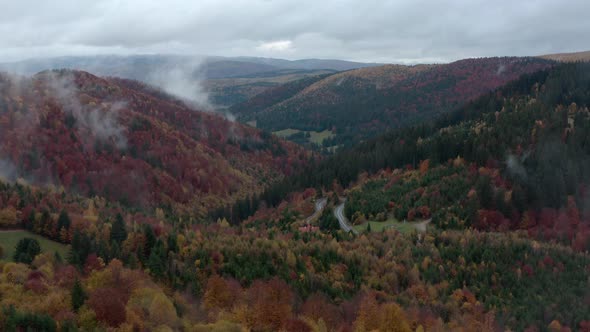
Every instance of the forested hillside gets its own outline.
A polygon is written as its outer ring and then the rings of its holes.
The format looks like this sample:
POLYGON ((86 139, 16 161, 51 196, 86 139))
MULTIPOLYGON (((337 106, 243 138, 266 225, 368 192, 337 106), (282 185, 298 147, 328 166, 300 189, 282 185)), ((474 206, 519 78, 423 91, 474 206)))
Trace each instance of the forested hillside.
POLYGON ((22 178, 34 184, 51 184, 88 197, 98 195, 132 208, 152 210, 158 207, 169 213, 195 218, 206 214, 207 210, 261 190, 277 179, 289 174, 307 159, 307 154, 301 149, 255 129, 232 122, 219 115, 202 112, 191 108, 164 93, 137 82, 120 79, 103 79, 84 72, 68 71, 52 71, 38 74, 31 78, 2 76, 0 83, 0 154, 3 176, 11 180, 22 178))
POLYGON ((590 1, 390 1, 204 0, 199 1, 27 0, 2 2, 0 12, 0 332, 590 332, 590 52, 562 53, 590 48, 590 1))
MULTIPOLYGON (((336 72, 332 70, 310 70, 288 69, 282 69, 273 71, 227 78, 208 79, 203 82, 204 90, 208 92, 209 102, 215 107, 221 109, 229 108, 229 112, 234 115, 233 105, 244 103, 249 104, 255 100, 260 100, 262 96, 268 96, 265 92, 277 88, 277 91, 284 91, 285 87, 290 86, 291 82, 305 82, 336 72)), ((274 92, 270 93, 271 98, 276 98, 281 95, 274 92)))
MULTIPOLYGON (((3 219, 16 206, 27 206, 17 214, 31 231, 43 233, 45 229, 62 229, 57 240, 72 244, 67 258, 47 251, 29 262, 0 262, 0 307, 0 326, 5 330, 24 328, 53 331, 110 329, 165 329, 195 331, 224 330, 299 331, 388 329, 394 326, 400 331, 457 329, 466 326, 476 326, 485 331, 563 326, 584 330, 590 323, 587 301, 590 258, 565 246, 532 241, 524 234, 481 233, 477 231, 457 232, 451 231, 404 235, 393 229, 357 237, 338 231, 301 232, 297 226, 298 214, 291 203, 283 205, 275 220, 260 216, 239 227, 232 227, 224 219, 212 224, 187 227, 185 223, 164 222, 163 215, 147 218, 139 214, 130 214, 99 199, 88 200, 54 191, 27 186, 3 184, 0 188, 3 219)), ((310 190, 298 201, 303 205, 317 194, 310 190)))
POLYGON ((330 76, 308 86, 296 94, 274 103, 265 105, 264 110, 257 106, 253 114, 249 104, 237 105, 232 109, 245 121, 255 120, 259 128, 275 131, 289 128, 304 131, 318 131, 331 130, 335 136, 322 142, 322 146, 327 147, 335 146, 348 147, 393 128, 400 128, 419 123, 445 113, 452 111, 466 102, 501 86, 525 73, 529 73, 551 66, 551 61, 534 58, 494 58, 468 59, 444 65, 399 66, 395 65, 359 69, 330 76))
MULTIPOLYGON (((388 223, 392 220, 405 221, 430 220, 429 228, 464 238, 476 230, 495 233, 499 240, 505 236, 517 236, 537 251, 545 242, 554 248, 564 246, 562 253, 571 258, 581 252, 582 262, 570 268, 584 276, 580 279, 548 284, 534 279, 555 263, 550 253, 541 261, 524 263, 531 257, 527 253, 524 260, 518 258, 523 249, 504 245, 491 250, 489 241, 482 238, 470 245, 468 239, 457 253, 457 264, 471 266, 487 276, 481 285, 476 273, 463 274, 456 271, 437 280, 454 282, 458 279, 488 308, 495 308, 501 325, 519 329, 532 326, 554 329, 566 321, 565 316, 578 317, 565 325, 582 330, 587 329, 588 312, 566 313, 571 303, 579 302, 582 307, 587 307, 587 292, 581 290, 579 298, 537 305, 554 296, 549 294, 551 287, 562 287, 559 294, 578 293, 572 290, 589 274, 588 255, 590 248, 590 217, 588 187, 590 176, 587 167, 590 163, 590 65, 586 63, 564 65, 527 75, 432 122, 388 134, 326 159, 264 193, 259 199, 278 207, 260 209, 246 221, 248 225, 289 229, 290 224, 306 231, 313 231, 300 222, 310 208, 303 208, 306 195, 292 193, 307 188, 347 197, 345 211, 353 224, 370 224, 388 223), (499 274, 519 278, 528 276, 527 286, 497 286, 498 277, 492 272, 484 272, 486 261, 498 267, 504 262, 514 266, 499 274), (472 256, 465 252, 468 247, 480 252, 472 256), (521 291, 533 287, 539 290, 528 293, 521 291), (552 322, 553 313, 561 317, 552 322), (552 307, 552 314, 545 310, 552 307)), ((340 227, 329 211, 317 221, 320 230, 338 236, 340 227)), ((247 216, 259 203, 256 197, 254 203, 234 205, 231 216, 247 216)), ((431 277, 421 273, 421 280, 444 274, 447 269, 440 265, 431 277)), ((362 238, 375 236, 368 227, 362 238)), ((427 255, 425 266, 430 265, 432 256, 427 255)), ((554 268, 552 274, 560 274, 561 268, 554 268)))
POLYGON ((256 95, 249 99, 241 103, 235 105, 229 108, 229 111, 241 119, 248 119, 253 118, 252 115, 282 101, 290 98, 309 86, 331 75, 319 75, 307 78, 306 78, 283 84, 256 95))
MULTIPOLYGON (((115 79, 100 79, 82 72, 45 72, 30 80, 3 80, 2 128, 19 128, 3 132, 3 177, 13 181, 0 181, 0 227, 21 228, 68 245, 68 256, 42 251, 32 238, 18 244, 12 257, 6 257, 0 243, 0 330, 31 329, 53 331, 92 330, 279 331, 456 330, 467 327, 483 330, 589 330, 590 218, 587 195, 590 131, 590 64, 566 64, 525 76, 431 122, 392 132, 330 157, 316 160, 297 172, 293 165, 305 162, 307 155, 297 148, 250 128, 235 125, 236 143, 218 131, 232 124, 216 116, 192 111, 182 103, 137 82, 115 79), (273 166, 277 177, 292 173, 260 195, 254 190, 242 193, 236 204, 220 199, 225 206, 204 218, 183 208, 209 201, 193 191, 199 200, 178 203, 170 209, 155 197, 150 209, 117 196, 136 183, 115 172, 126 164, 124 175, 136 174, 142 162, 175 136, 172 157, 193 146, 212 158, 228 157, 229 174, 266 174, 273 166), (333 210, 346 197, 344 212, 361 231, 359 235, 341 231, 333 210), (85 191, 78 176, 100 171, 90 167, 97 163, 109 171, 85 181, 95 192, 85 191), (41 145, 37 159, 17 148, 38 136, 25 152, 41 145), (124 96, 127 104, 120 107, 116 117, 103 120, 124 96), (397 225, 414 225, 417 220, 427 223, 425 229, 403 230, 397 225), (128 152, 138 141, 149 142, 151 149, 128 152), (64 75, 72 78, 75 90, 57 84, 64 75), (75 173, 68 187, 60 169, 75 173), (82 115, 93 114, 100 110, 91 127, 82 115), (384 222, 394 225, 377 231, 369 227, 384 222), (111 181, 117 181, 116 192, 103 191, 111 181), (319 200, 326 198, 324 208, 315 214, 319 200), (65 100, 78 100, 78 104, 63 106, 65 100), (18 122, 28 115, 37 122, 18 122), (199 121, 216 127, 194 127, 199 121)), ((173 174, 173 158, 163 158, 149 173, 156 185, 173 174)), ((174 190, 180 195, 188 185, 179 180, 174 190)), ((166 193, 163 189, 143 188, 150 193, 166 193)))
POLYGON ((87 71, 99 76, 110 76, 131 79, 181 90, 185 93, 207 95, 208 103, 217 108, 225 108, 237 103, 245 101, 269 89, 294 80, 341 71, 378 65, 345 61, 311 59, 292 61, 280 59, 247 57, 193 56, 169 55, 135 55, 129 56, 99 55, 97 56, 71 56, 51 58, 30 59, 12 63, 0 63, 0 70, 23 75, 32 75, 43 70, 60 69, 69 69, 87 71))
MULTIPOLYGON (((412 181, 401 181, 403 174, 389 176, 369 191, 375 195, 363 199, 377 206, 372 212, 395 212, 399 218, 407 217, 408 210, 427 205, 435 216, 434 222, 440 226, 459 228, 475 226, 485 229, 497 229, 501 226, 510 229, 529 228, 548 218, 544 225, 559 233, 568 233, 570 242, 578 221, 557 218, 562 208, 574 207, 581 219, 589 216, 586 189, 590 176, 587 167, 590 156, 587 143, 590 136, 589 93, 590 76, 588 64, 570 64, 528 75, 433 122, 393 132, 360 145, 352 150, 337 154, 271 188, 262 195, 261 199, 274 205, 278 204, 289 192, 310 187, 332 189, 335 184, 346 187, 356 181, 362 172, 374 174, 381 170, 400 168, 405 169, 432 168, 440 170, 412 181), (441 188, 443 181, 452 181, 441 188), (396 189, 396 184, 406 187, 396 189), (525 217, 533 220, 522 222, 525 217)), ((578 232, 583 249, 587 244, 585 232, 578 232)), ((248 215, 247 206, 238 205, 241 215, 248 215)))

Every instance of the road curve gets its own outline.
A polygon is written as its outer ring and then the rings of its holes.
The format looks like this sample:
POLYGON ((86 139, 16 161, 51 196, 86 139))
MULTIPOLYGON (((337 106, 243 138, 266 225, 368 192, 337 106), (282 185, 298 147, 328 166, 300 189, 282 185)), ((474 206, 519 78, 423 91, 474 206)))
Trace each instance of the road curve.
POLYGON ((314 213, 305 220, 306 224, 308 224, 312 221, 318 218, 321 214, 327 203, 327 199, 325 198, 320 198, 322 199, 318 199, 315 203, 315 209, 314 213))
POLYGON ((354 234, 358 234, 358 232, 354 228, 350 226, 347 219, 344 214, 345 199, 343 202, 334 209, 334 214, 336 218, 337 218, 341 228, 346 232, 350 232, 351 230, 354 234))

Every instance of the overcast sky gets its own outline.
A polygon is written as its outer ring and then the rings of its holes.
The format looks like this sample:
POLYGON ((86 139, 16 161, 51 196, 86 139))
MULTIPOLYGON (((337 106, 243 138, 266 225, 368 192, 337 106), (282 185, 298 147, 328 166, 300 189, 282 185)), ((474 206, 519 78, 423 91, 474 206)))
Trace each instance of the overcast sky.
POLYGON ((590 50, 590 0, 457 0, 453 1, 397 0, 248 0, 50 0, 0 0, 0 61, 12 61, 35 57, 70 55, 166 53, 235 56, 261 56, 293 59, 306 58, 335 58, 362 61, 406 63, 411 62, 443 62, 469 57, 504 55, 529 55, 590 50))

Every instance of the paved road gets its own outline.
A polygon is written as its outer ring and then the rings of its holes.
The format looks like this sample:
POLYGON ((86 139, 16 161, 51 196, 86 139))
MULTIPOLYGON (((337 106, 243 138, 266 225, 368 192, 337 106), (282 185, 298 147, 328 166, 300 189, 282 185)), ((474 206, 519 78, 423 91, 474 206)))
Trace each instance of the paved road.
POLYGON ((325 198, 320 198, 322 199, 318 199, 315 203, 315 212, 305 220, 306 224, 308 224, 312 221, 318 219, 321 214, 327 203, 327 199, 325 198))
POLYGON ((354 234, 358 234, 358 233, 354 228, 350 226, 347 219, 344 214, 344 211, 345 201, 344 201, 334 209, 334 214, 337 219, 338 219, 340 226, 345 232, 350 232, 351 230, 354 234))

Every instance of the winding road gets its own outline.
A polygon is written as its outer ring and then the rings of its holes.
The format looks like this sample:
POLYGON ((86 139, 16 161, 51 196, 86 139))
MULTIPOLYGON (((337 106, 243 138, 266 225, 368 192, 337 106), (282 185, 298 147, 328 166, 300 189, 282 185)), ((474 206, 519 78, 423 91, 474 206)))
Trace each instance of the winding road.
MULTIPOLYGON (((354 234, 358 234, 358 231, 349 224, 347 219, 344 213, 344 208, 346 200, 344 198, 343 202, 334 209, 334 216, 337 218, 341 228, 346 232, 352 231, 354 234)), ((419 232, 426 232, 427 225, 431 222, 432 218, 426 220, 420 221, 422 222, 413 223, 414 228, 419 232)))
POLYGON ((343 202, 334 209, 334 214, 336 218, 337 218, 341 228, 346 232, 350 232, 351 230, 354 234, 358 234, 358 232, 353 227, 349 225, 348 221, 344 214, 344 208, 346 200, 343 201, 343 202))
POLYGON ((327 204, 327 199, 325 198, 320 198, 322 199, 318 199, 315 203, 315 212, 305 220, 306 224, 310 224, 310 222, 316 219, 320 216, 327 204))

